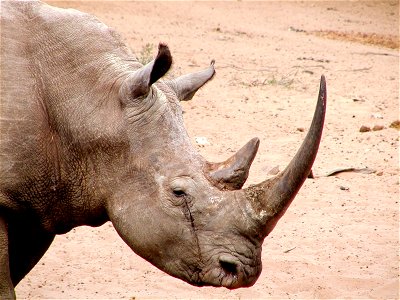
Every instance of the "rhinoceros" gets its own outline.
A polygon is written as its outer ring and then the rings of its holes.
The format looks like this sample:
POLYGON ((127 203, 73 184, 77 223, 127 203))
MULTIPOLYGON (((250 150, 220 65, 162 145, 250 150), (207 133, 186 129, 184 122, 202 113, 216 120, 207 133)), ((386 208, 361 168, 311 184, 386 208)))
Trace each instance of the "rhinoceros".
POLYGON ((281 173, 260 183, 243 188, 259 145, 259 138, 254 138, 235 154, 222 163, 209 162, 199 154, 185 130, 180 101, 190 100, 198 90, 215 75, 214 61, 205 69, 172 79, 163 77, 171 67, 172 57, 167 45, 160 42, 155 59, 143 66, 124 43, 117 33, 90 15, 75 10, 56 8, 40 2, 30 1, 17 2, 5 1, 1 3, 1 46, 0 243, 0 293, 2 298, 15 298, 14 288, 35 265, 46 251, 57 234, 63 234, 80 225, 99 226, 110 220, 117 232, 134 252, 167 273, 196 286, 222 286, 230 289, 253 286, 261 272, 261 251, 263 242, 285 212, 310 172, 320 142, 326 110, 326 83, 322 75, 316 109, 308 134, 294 158, 281 173))

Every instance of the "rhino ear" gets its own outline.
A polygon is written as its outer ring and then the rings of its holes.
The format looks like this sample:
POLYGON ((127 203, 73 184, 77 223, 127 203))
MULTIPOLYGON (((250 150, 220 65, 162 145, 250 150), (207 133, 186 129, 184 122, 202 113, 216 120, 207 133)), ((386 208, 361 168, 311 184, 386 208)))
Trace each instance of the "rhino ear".
POLYGON ((257 152, 259 145, 259 138, 253 138, 235 154, 224 162, 220 163, 206 163, 206 173, 210 181, 216 186, 223 190, 237 190, 241 188, 244 184, 248 177, 251 164, 253 161, 257 152))
POLYGON ((149 79, 149 84, 150 86, 166 74, 170 68, 172 64, 172 57, 169 49, 167 45, 160 43, 158 49, 158 53, 156 58, 151 62, 147 65, 146 64, 145 69, 148 65, 150 69, 151 66, 150 78, 149 79))
POLYGON ((180 101, 186 101, 191 100, 196 92, 200 88, 206 83, 214 76, 215 72, 214 65, 215 61, 212 60, 210 65, 207 69, 193 73, 181 76, 175 79, 169 83, 175 91, 180 101))
POLYGON ((172 57, 169 49, 167 45, 160 43, 158 49, 158 53, 155 59, 136 71, 132 75, 128 77, 124 83, 123 91, 124 93, 128 92, 130 97, 134 99, 138 97, 146 95, 149 93, 151 85, 165 75, 171 66, 172 62, 172 57))

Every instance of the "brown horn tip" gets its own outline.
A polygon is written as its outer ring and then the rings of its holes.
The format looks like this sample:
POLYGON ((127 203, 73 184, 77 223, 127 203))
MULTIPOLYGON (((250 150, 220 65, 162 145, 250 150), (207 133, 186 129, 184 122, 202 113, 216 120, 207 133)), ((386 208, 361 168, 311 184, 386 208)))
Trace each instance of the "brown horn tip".
POLYGON ((309 131, 297 153, 283 172, 271 179, 250 187, 244 190, 246 198, 251 203, 254 210, 257 215, 256 218, 261 220, 265 226, 265 236, 272 230, 280 218, 285 212, 289 206, 309 174, 314 161, 317 154, 322 134, 324 124, 326 108, 326 101, 327 95, 325 78, 322 74, 321 79, 318 100, 313 119, 309 131))

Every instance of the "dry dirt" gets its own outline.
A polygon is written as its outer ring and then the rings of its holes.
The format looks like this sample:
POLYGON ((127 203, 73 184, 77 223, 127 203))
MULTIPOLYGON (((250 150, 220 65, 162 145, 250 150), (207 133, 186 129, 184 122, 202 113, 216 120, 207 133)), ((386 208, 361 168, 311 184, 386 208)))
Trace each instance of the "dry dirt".
POLYGON ((399 131, 391 123, 399 119, 399 6, 397 1, 361 2, 185 2, 52 2, 58 6, 76 8, 93 14, 120 33, 135 52, 143 56, 154 54, 159 41, 168 43, 175 58, 171 75, 179 75, 206 67, 212 59, 216 60, 217 76, 189 102, 184 103, 186 125, 194 144, 196 137, 204 137, 211 143, 198 148, 211 162, 224 160, 254 136, 261 138, 261 145, 248 182, 262 181, 270 169, 278 165, 281 171, 295 153, 307 131, 316 101, 320 74, 326 74, 328 90, 328 105, 325 132, 313 171, 317 177, 337 168, 348 167, 374 169, 375 173, 367 174, 350 172, 307 180, 294 202, 273 233, 265 240, 263 250, 263 272, 254 287, 229 291, 223 288, 196 288, 163 273, 133 253, 118 236, 110 223, 98 228, 81 227, 58 237, 40 262, 15 290, 20 299, 54 299, 229 298, 399 298, 399 131), (365 44, 357 38, 361 35, 367 38, 378 37, 378 42, 365 44), (362 125, 372 129, 375 125, 383 126, 383 130, 359 132, 362 125), (314 32, 335 32, 333 40, 331 34, 318 35, 314 32))

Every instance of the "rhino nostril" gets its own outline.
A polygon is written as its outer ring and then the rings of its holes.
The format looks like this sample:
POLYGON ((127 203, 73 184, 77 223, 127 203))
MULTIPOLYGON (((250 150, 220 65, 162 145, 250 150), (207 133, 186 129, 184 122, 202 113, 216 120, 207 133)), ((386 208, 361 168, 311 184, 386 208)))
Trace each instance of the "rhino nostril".
POLYGON ((219 262, 221 267, 227 275, 237 275, 238 271, 238 268, 237 263, 236 263, 231 260, 222 259, 221 258, 219 262))

